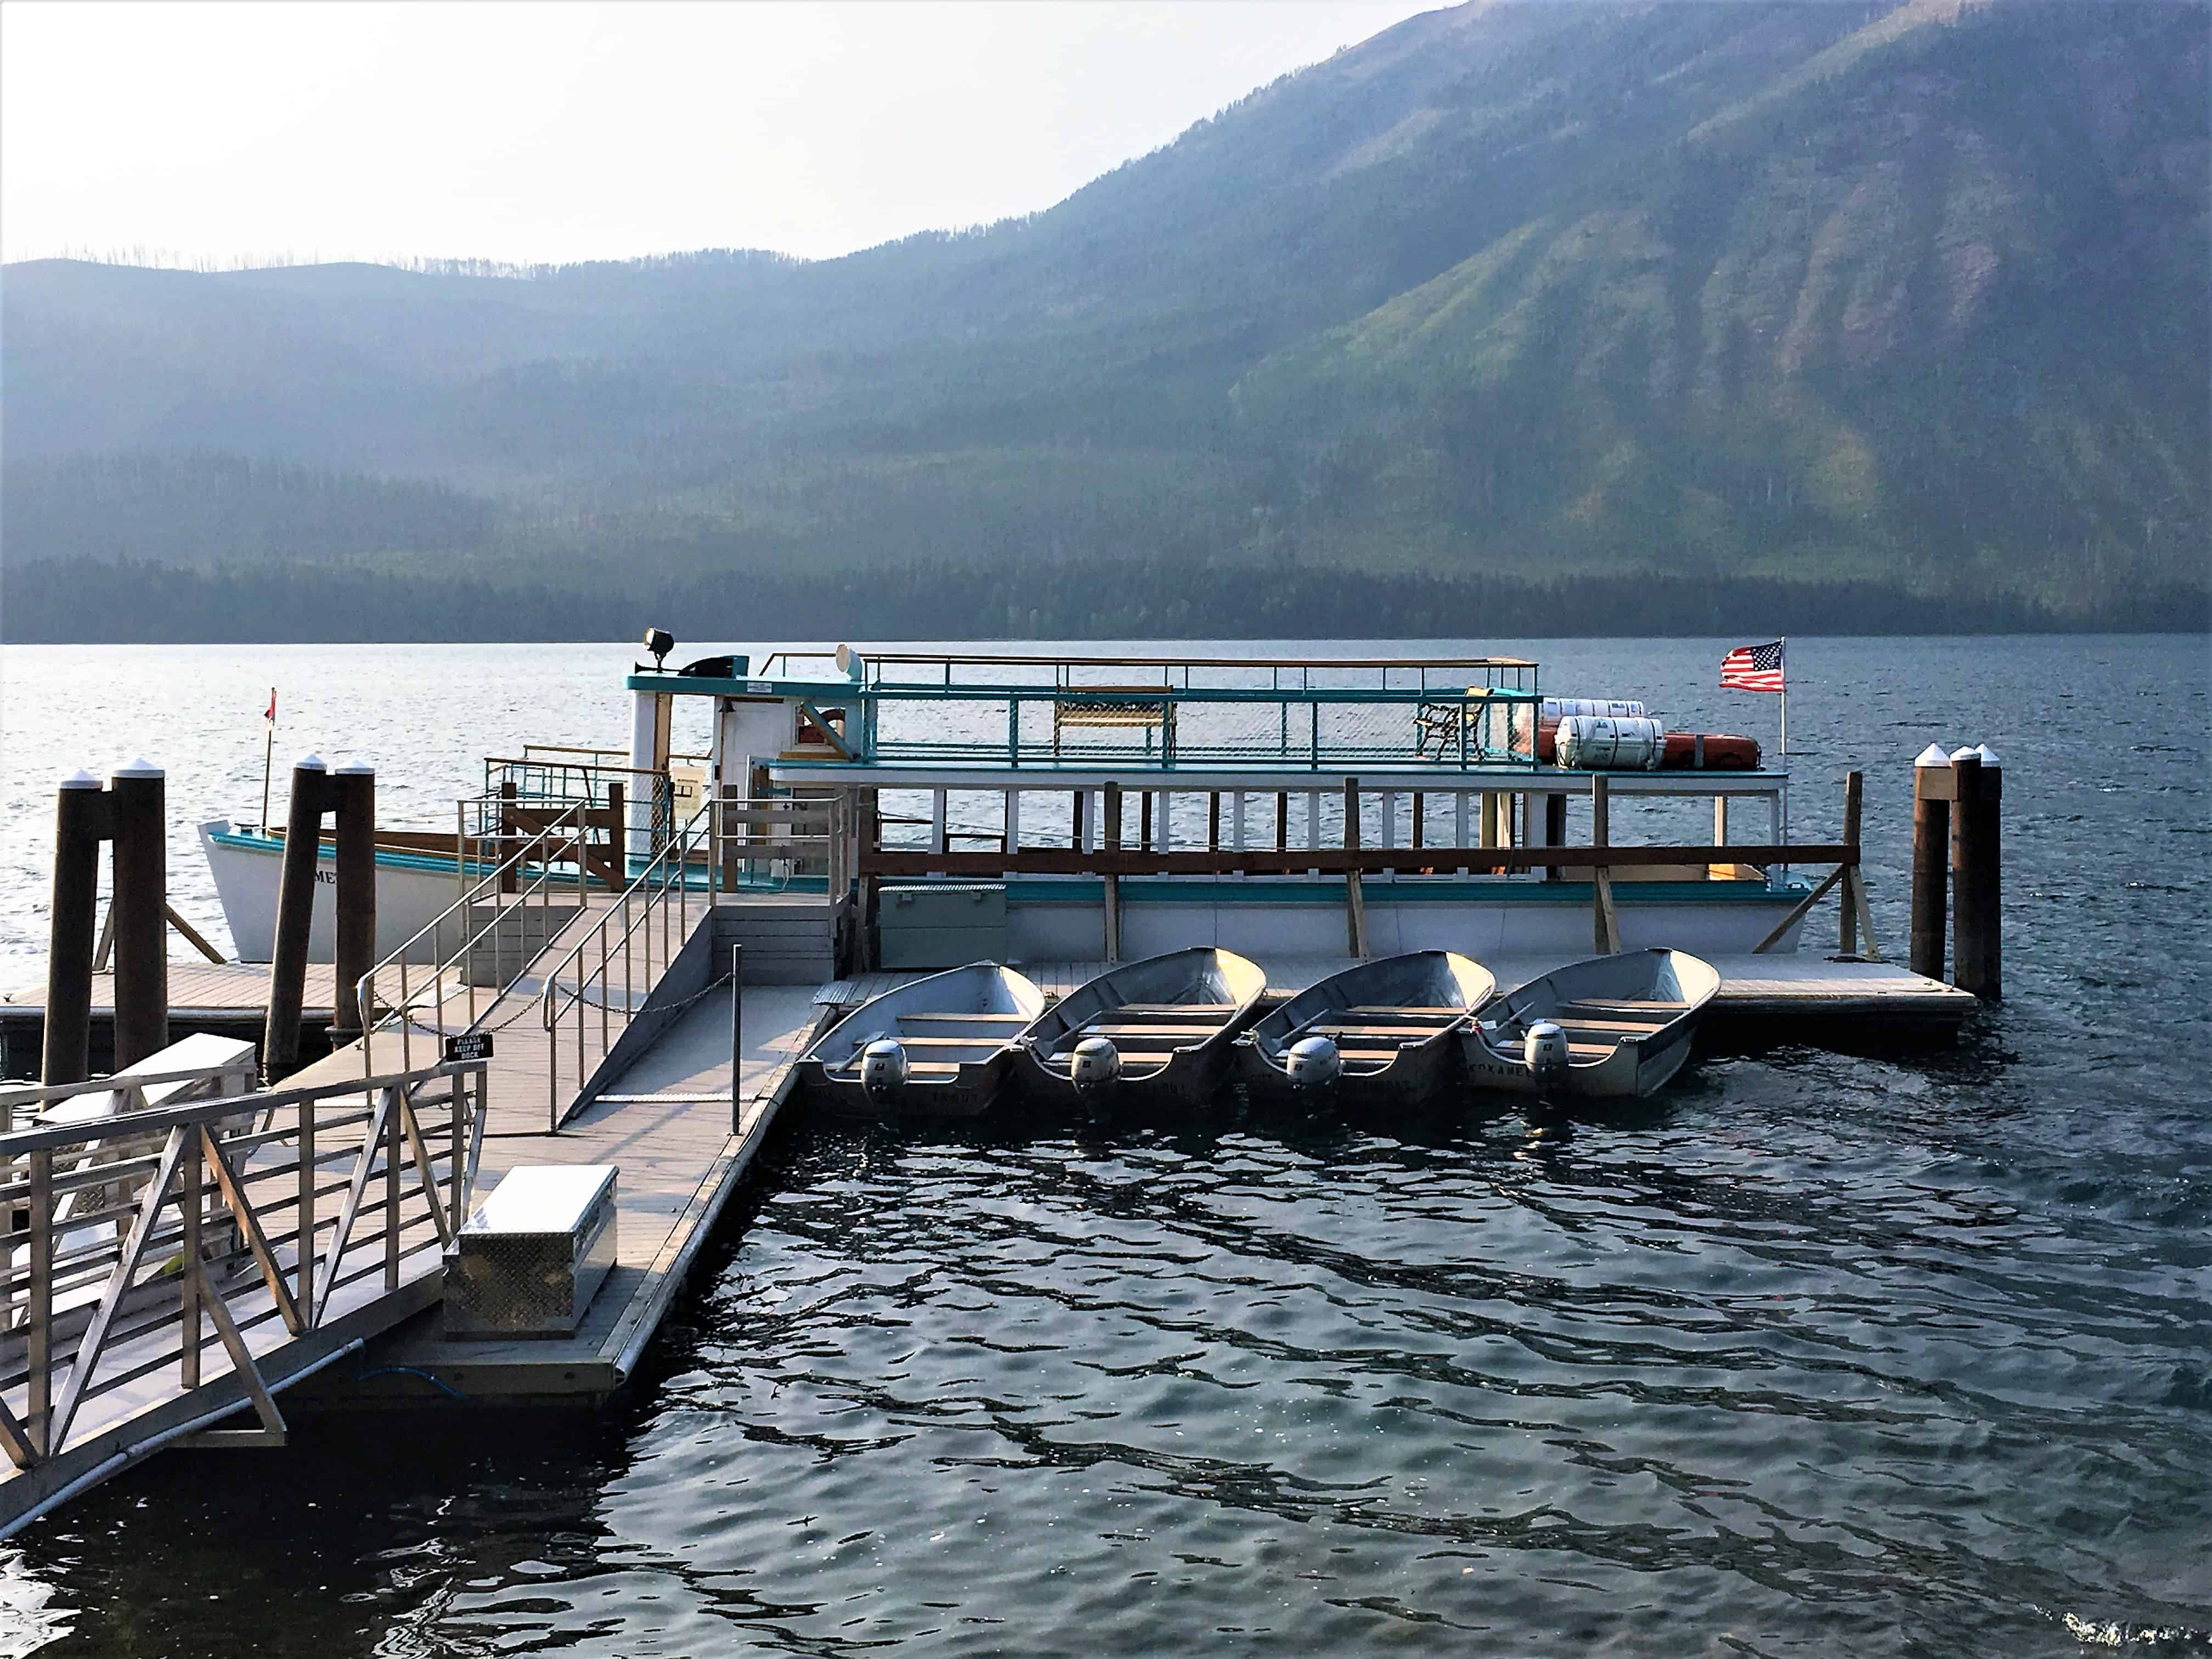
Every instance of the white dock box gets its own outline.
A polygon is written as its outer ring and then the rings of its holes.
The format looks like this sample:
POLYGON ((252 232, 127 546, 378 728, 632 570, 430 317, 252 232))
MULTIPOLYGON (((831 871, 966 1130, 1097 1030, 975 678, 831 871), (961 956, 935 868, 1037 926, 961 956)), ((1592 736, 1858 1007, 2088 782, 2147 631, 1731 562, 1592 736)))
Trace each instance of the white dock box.
POLYGON ((453 1337, 560 1337, 573 1334, 616 1258, 616 1166, 523 1166, 508 1171, 465 1224, 446 1255, 444 1268, 444 1330, 453 1337))

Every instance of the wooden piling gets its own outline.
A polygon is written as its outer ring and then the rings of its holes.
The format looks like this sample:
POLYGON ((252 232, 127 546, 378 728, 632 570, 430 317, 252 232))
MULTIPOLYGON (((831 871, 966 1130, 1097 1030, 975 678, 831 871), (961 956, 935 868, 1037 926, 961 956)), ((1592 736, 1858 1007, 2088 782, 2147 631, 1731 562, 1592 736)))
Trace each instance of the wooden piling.
POLYGON ((167 962, 166 787, 163 772, 142 758, 116 770, 110 785, 112 845, 112 914, 114 919, 113 1016, 114 1066, 119 1070, 167 1047, 169 1005, 167 962))
MULTIPOLYGON (((330 798, 335 817, 336 859, 333 1043, 357 1036, 368 1025, 373 1011, 358 1006, 358 981, 374 966, 376 921, 374 853, 375 775, 374 769, 356 762, 340 767, 331 780, 330 798)), ((583 832, 580 829, 578 848, 580 884, 584 862, 583 832)))
POLYGON ((1909 962, 1911 971, 1939 981, 1945 977, 1948 862, 1950 859, 1952 772, 1948 757, 1932 744, 1915 761, 1909 962))
POLYGON ((41 1077, 46 1085, 80 1082, 88 1077, 91 993, 100 848, 108 831, 109 801, 97 778, 82 770, 62 781, 58 791, 55 854, 41 1077))
POLYGON ((310 755, 294 766, 279 886, 263 1048, 264 1076, 271 1082, 297 1069, 301 1018, 322 816, 328 784, 327 769, 320 758, 310 755))
POLYGON ((1986 1000, 2002 1000, 2001 926, 2001 771, 1992 750, 1954 752, 1952 761, 1955 799, 1952 814, 1954 984, 1986 1000))

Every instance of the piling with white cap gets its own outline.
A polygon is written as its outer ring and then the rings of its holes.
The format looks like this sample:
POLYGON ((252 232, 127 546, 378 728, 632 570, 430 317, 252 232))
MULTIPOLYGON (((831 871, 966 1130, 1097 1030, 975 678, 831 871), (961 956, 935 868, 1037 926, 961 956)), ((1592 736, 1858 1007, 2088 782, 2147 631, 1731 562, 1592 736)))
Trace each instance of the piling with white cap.
POLYGON ((166 779, 161 769, 141 757, 116 769, 110 780, 112 850, 113 1014, 113 1064, 119 1070, 167 1047, 169 1006, 167 954, 166 779))
POLYGON ((1985 744, 1954 751, 1951 760, 1954 790, 1951 857, 1954 954, 1953 984, 1989 1001, 2002 1000, 2001 901, 2001 793, 2002 773, 1995 752, 1985 744))
POLYGON ((263 1048, 264 1077, 272 1082, 296 1069, 300 1053, 306 967, 308 957, 322 816, 331 804, 332 788, 327 765, 320 757, 311 753, 294 763, 271 957, 263 1048))
POLYGON ((1951 760, 1938 744, 1930 744, 1915 758, 1909 964, 1914 973, 1939 980, 1944 977, 1950 828, 1951 760))
POLYGON ((110 830, 110 804, 99 776, 81 769, 59 780, 57 796, 56 836, 46 993, 42 1035, 42 1081, 50 1085, 81 1082, 89 1075, 90 1011, 100 849, 110 830))
POLYGON ((334 1044, 366 1029, 368 1009, 357 1006, 359 981, 374 966, 376 921, 374 854, 375 771, 365 763, 354 761, 337 769, 331 790, 336 846, 335 988, 332 1037, 334 1044))

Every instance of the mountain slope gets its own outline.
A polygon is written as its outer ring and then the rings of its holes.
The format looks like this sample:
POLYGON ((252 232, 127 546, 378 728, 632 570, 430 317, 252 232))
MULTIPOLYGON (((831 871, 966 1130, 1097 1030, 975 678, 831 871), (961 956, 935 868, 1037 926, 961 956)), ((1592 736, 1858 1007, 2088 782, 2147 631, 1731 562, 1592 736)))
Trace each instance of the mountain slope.
POLYGON ((1198 560, 1230 575, 1187 626, 1236 632, 1250 585, 1340 630, 1343 571, 1434 583, 1476 616, 1501 581, 1530 594, 1611 574, 1716 589, 1757 614, 1844 582, 1905 618, 1940 599, 1995 622, 2126 623, 2203 604, 2208 489, 2208 11, 2196 3, 1586 4, 1570 1, 1429 13, 1260 92, 1042 214, 969 234, 916 237, 831 262, 724 252, 510 276, 347 266, 206 275, 47 263, 9 267, 0 283, 9 629, 69 628, 88 560, 188 566, 252 610, 256 568, 472 580, 509 595, 814 592, 852 606, 854 632, 898 625, 867 609, 926 568, 1006 596, 1006 628, 1097 626, 1097 594, 1198 560))

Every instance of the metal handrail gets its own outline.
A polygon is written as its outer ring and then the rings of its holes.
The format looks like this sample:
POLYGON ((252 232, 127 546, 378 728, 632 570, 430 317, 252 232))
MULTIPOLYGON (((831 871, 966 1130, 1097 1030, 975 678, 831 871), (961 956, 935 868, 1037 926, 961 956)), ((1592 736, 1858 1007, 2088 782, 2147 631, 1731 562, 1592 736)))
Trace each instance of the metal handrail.
MULTIPOLYGON (((811 805, 781 798, 708 800, 659 848, 605 913, 544 975, 540 996, 541 1024, 548 1036, 556 1036, 570 1012, 574 1015, 576 1091, 580 1093, 587 1077, 590 1010, 597 1008, 599 1025, 598 1058, 603 1061, 619 1036, 611 1005, 611 981, 618 969, 623 984, 622 1030, 636 1013, 639 981, 648 996, 654 986, 654 938, 659 933, 660 972, 690 939, 691 896, 698 890, 702 909, 709 910, 724 888, 726 865, 735 860, 735 848, 785 858, 805 849, 830 848, 835 836, 787 833, 733 841, 726 820, 728 816, 757 813, 761 809, 811 805), (690 878, 694 856, 704 850, 707 879, 703 890, 695 890, 690 878), (586 965, 594 948, 599 954, 596 969, 586 965), (642 940, 642 964, 636 941, 642 940)), ((549 1125, 556 1132, 562 1121, 559 1041, 551 1042, 547 1071, 549 1125)))
MULTIPOLYGON (((1 1249, 0 1448, 19 1469, 99 1455, 98 1438, 117 1426, 116 1407, 95 1403, 166 1367, 176 1392, 153 1391, 136 1409, 140 1416, 199 1389, 210 1323, 231 1363, 207 1382, 239 1382, 272 1438, 284 1431, 270 1396, 282 1383, 263 1376, 245 1334, 278 1319, 295 1338, 320 1327, 339 1309, 332 1293, 352 1285, 398 1291, 406 1261, 452 1238, 466 1216, 484 1133, 485 1067, 463 1063, 278 1091, 227 1092, 82 1123, 52 1124, 0 1134, 0 1190, 20 1219, 1 1249)), ((0 1537, 37 1511, 0 1495, 0 1537)), ((111 1455, 88 1479, 132 1460, 111 1455)))
MULTIPOLYGON (((563 973, 574 975, 568 996, 577 1012, 578 1090, 582 1088, 586 1022, 582 1012, 586 986, 596 981, 600 985, 601 1059, 613 1046, 605 994, 618 948, 624 986, 623 1024, 635 1014, 635 963, 632 942, 642 926, 644 943, 643 975, 649 995, 653 982, 653 921, 659 919, 663 972, 672 955, 667 934, 671 896, 678 911, 676 950, 690 937, 690 855, 703 836, 708 852, 708 881, 702 903, 710 908, 720 888, 722 861, 716 856, 720 803, 709 800, 661 845, 600 918, 544 975, 540 997, 541 1022, 550 1037, 556 1032, 561 1013, 555 1002, 563 973), (579 965, 595 942, 600 957, 597 972, 588 974, 579 965), (618 914, 623 924, 618 941, 611 941, 607 933, 618 914)), ((558 1131, 562 1117, 558 1076, 559 1043, 548 1044, 549 1129, 558 1131)))
MULTIPOLYGON (((550 916, 554 881, 574 882, 580 906, 583 902, 588 878, 584 854, 586 805, 579 801, 562 811, 432 919, 360 977, 355 988, 364 1024, 361 1044, 364 1074, 374 1072, 373 1038, 398 1020, 403 1070, 412 1067, 411 1044, 416 996, 410 986, 408 953, 428 937, 434 953, 438 932, 458 915, 463 923, 459 945, 437 959, 429 969, 434 1024, 442 1031, 447 994, 445 975, 457 964, 464 964, 487 937, 495 937, 507 917, 538 898, 541 915, 550 916), (400 997, 396 1005, 380 1005, 375 991, 379 975, 397 969, 400 997), (492 914, 487 922, 473 929, 466 927, 467 912, 489 892, 492 914), (573 875, 556 872, 557 848, 574 848, 573 875), (534 859, 538 873, 512 894, 501 891, 510 875, 519 881, 534 859)), ((465 969, 463 977, 471 1029, 480 1018, 475 983, 465 969)), ((532 958, 522 951, 514 974, 497 987, 495 1002, 520 978, 532 958)))

